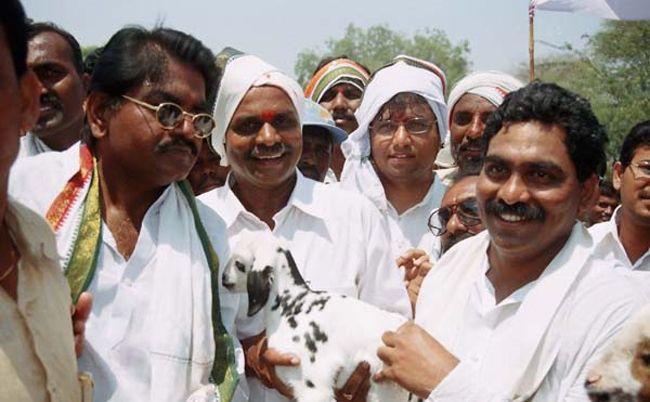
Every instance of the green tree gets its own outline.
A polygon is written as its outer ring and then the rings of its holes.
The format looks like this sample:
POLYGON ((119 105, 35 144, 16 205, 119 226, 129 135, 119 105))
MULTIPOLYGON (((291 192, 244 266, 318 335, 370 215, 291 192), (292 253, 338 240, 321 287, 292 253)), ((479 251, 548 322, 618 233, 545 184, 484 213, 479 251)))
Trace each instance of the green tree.
POLYGON ((100 46, 92 45, 90 46, 82 46, 81 49, 82 53, 82 57, 85 59, 87 55, 91 53, 100 46))
POLYGON ((387 25, 377 25, 364 29, 351 24, 346 29, 344 36, 340 39, 330 38, 325 42, 325 50, 321 52, 314 50, 303 50, 298 55, 294 70, 299 82, 304 86, 311 77, 320 60, 324 57, 331 56, 345 55, 363 64, 373 71, 392 60, 396 55, 405 54, 435 63, 445 71, 449 87, 467 73, 470 63, 467 59, 470 49, 467 41, 462 41, 456 44, 452 43, 443 31, 436 29, 427 29, 416 32, 411 38, 402 33, 391 30, 387 25))
POLYGON ((569 45, 563 46, 568 53, 545 58, 537 61, 536 70, 537 78, 547 81, 553 81, 586 97, 590 101, 599 120, 606 126, 609 136, 608 154, 611 161, 616 160, 623 138, 636 123, 650 118, 650 21, 606 21, 598 32, 589 38, 585 51, 577 52, 569 45))

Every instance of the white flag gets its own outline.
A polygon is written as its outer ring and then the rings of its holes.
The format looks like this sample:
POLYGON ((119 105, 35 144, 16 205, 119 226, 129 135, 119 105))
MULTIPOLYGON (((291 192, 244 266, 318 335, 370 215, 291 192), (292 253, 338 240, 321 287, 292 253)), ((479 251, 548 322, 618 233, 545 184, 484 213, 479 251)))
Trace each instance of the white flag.
POLYGON ((551 11, 576 12, 583 12, 603 18, 611 19, 630 20, 650 20, 650 0, 531 0, 530 7, 531 14, 535 9, 551 11))

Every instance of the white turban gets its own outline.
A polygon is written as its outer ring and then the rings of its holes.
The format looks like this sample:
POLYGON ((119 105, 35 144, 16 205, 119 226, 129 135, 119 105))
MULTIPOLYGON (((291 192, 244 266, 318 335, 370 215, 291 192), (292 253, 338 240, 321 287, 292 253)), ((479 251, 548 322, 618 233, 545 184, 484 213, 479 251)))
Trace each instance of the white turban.
POLYGON ((399 61, 391 66, 378 70, 366 88, 359 108, 355 113, 359 126, 341 146, 346 159, 341 177, 341 181, 344 187, 355 188, 361 191, 373 201, 381 210, 385 209, 385 194, 374 169, 368 158, 371 153, 369 126, 380 110, 382 106, 399 93, 415 93, 425 98, 437 119, 438 132, 443 142, 447 131, 447 109, 444 99, 444 74, 438 75, 428 69, 412 66, 403 61, 399 61))
MULTIPOLYGON (((447 102, 449 117, 449 124, 451 127, 451 115, 456 104, 462 96, 469 93, 483 97, 497 107, 500 106, 507 94, 524 86, 524 84, 516 78, 508 74, 498 71, 487 71, 483 72, 475 72, 468 75, 458 82, 451 91, 447 102)), ((451 136, 448 135, 444 146, 439 153, 436 161, 437 165, 445 167, 453 164, 450 147, 451 147, 451 136)))
POLYGON ((301 124, 302 120, 304 105, 302 90, 298 83, 271 65, 252 55, 243 55, 232 59, 226 66, 220 84, 213 113, 216 124, 210 139, 212 147, 221 156, 221 166, 229 166, 225 150, 225 135, 235 111, 247 93, 252 87, 273 86, 277 87, 285 92, 291 100, 296 110, 301 124))

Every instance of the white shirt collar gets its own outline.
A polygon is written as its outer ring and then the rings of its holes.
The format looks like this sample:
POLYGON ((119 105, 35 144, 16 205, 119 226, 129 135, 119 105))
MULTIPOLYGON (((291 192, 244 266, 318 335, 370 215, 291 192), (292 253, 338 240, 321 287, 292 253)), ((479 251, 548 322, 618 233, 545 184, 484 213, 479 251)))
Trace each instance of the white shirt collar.
MULTIPOLYGON (((324 186, 323 184, 304 177, 297 168, 296 171, 296 183, 287 204, 275 215, 278 216, 288 209, 294 207, 305 213, 320 219, 326 218, 320 207, 321 200, 314 193, 318 186, 324 186)), ((228 227, 232 226, 241 214, 248 214, 252 215, 242 204, 238 198, 234 193, 231 186, 231 177, 232 173, 229 173, 226 179, 227 184, 214 190, 218 198, 224 202, 225 208, 219 212, 228 227)))

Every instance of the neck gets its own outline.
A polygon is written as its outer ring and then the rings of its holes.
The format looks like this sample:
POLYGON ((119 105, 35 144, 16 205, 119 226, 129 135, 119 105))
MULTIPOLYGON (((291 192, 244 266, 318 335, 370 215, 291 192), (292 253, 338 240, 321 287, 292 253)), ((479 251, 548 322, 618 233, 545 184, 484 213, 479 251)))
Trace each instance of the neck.
POLYGON ((291 195, 295 187, 297 179, 297 174, 295 174, 288 180, 273 188, 264 188, 256 186, 243 180, 239 180, 234 172, 231 177, 234 179, 231 188, 246 210, 252 213, 265 223, 272 229, 274 228, 273 216, 286 206, 291 195))
POLYGON ((618 228, 619 237, 627 255, 632 265, 647 252, 650 247, 650 226, 645 225, 640 221, 631 216, 625 209, 621 208, 620 210, 620 221, 618 228))
POLYGON ((39 137, 43 143, 44 143, 51 149, 55 151, 64 151, 80 140, 81 132, 83 125, 83 117, 69 125, 58 130, 43 138, 39 137))
POLYGON ((110 227, 115 220, 120 220, 122 224, 127 223, 139 232, 144 216, 153 203, 160 197, 166 186, 148 186, 128 172, 121 172, 119 163, 110 163, 103 159, 98 159, 98 166, 101 194, 101 205, 102 217, 110 227))
POLYGON ((390 180, 378 172, 378 176, 383 187, 387 199, 396 211, 400 215, 407 210, 422 201, 429 191, 435 177, 432 170, 431 174, 423 177, 408 181, 398 181, 390 180))
POLYGON ((495 290, 495 296, 497 304, 514 292, 522 287, 538 278, 564 246, 567 242, 571 232, 570 232, 536 254, 530 255, 531 254, 523 255, 517 252, 511 253, 501 251, 491 243, 488 252, 488 257, 490 268, 486 275, 492 284, 495 290))

